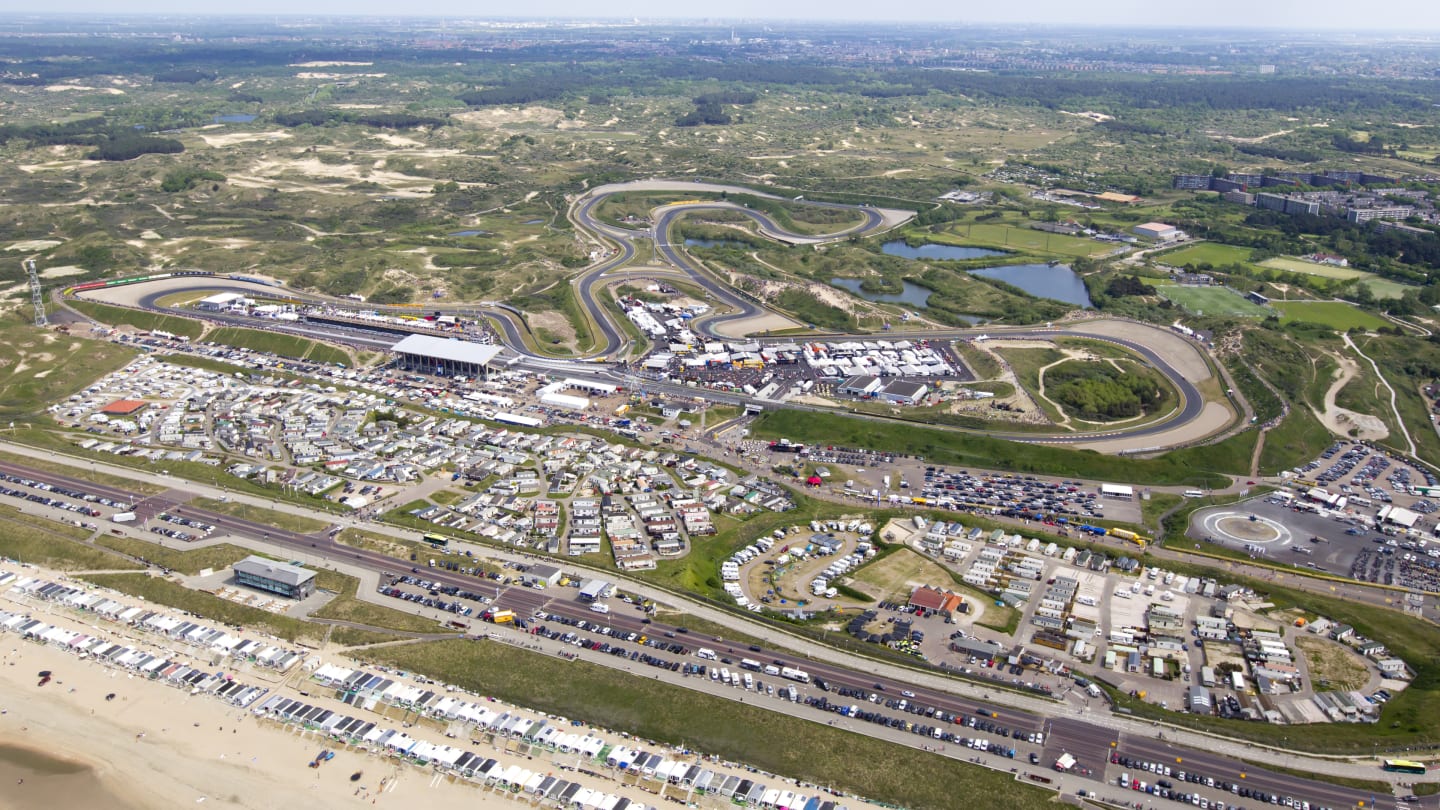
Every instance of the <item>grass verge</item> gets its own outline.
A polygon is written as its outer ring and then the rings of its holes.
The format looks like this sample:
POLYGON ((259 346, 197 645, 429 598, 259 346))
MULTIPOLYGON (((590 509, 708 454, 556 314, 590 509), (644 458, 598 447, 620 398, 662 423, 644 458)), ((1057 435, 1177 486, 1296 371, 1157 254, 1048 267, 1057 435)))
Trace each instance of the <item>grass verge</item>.
POLYGON ((164 491, 165 487, 142 481, 138 481, 124 476, 101 472, 70 464, 0 451, 0 460, 21 465, 45 472, 61 475, 92 482, 98 484, 120 488, 143 495, 153 495, 164 491))
POLYGON ((132 569, 140 567, 129 560, 80 543, 74 533, 81 530, 20 513, 7 505, 0 508, 0 557, 62 570, 132 569))
POLYGON ((810 444, 876 448, 903 455, 921 457, 931 463, 1093 479, 1164 485, 1190 484, 1223 487, 1230 482, 1223 476, 1197 471, 1194 467, 1163 456, 1152 459, 1107 456, 1091 451, 1010 442, 984 436, 858 419, 836 414, 784 410, 765 412, 751 426, 756 437, 777 438, 784 437, 810 444))
POLYGON ((189 550, 177 550, 143 540, 120 536, 102 535, 95 540, 96 545, 187 575, 194 575, 205 569, 222 569, 254 553, 250 550, 231 544, 221 544, 189 550))
POLYGON ((240 518, 299 533, 312 533, 324 530, 330 523, 243 503, 206 498, 196 498, 189 502, 195 507, 240 518))
POLYGON ((327 364, 339 364, 350 366, 350 357, 340 348, 318 341, 292 335, 238 327, 225 327, 216 330, 206 337, 208 341, 296 359, 304 359, 327 364))
POLYGON ((158 330, 193 339, 197 338, 203 333, 204 325, 199 321, 187 318, 142 310, 137 310, 90 301, 72 299, 69 303, 71 307, 96 321, 114 326, 127 325, 143 331, 154 331, 158 330))

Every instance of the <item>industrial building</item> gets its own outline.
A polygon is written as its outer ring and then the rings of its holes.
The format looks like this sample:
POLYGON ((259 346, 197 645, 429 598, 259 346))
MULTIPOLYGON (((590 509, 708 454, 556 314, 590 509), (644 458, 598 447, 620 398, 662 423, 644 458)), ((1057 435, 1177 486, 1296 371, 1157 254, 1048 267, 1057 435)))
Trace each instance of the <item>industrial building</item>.
POLYGON ((1160 241, 1169 241, 1178 238, 1179 232, 1175 226, 1156 222, 1151 222, 1134 226, 1131 231, 1139 236, 1160 241))
POLYGON ((838 394, 860 397, 868 397, 880 390, 883 384, 877 377, 866 375, 852 376, 844 381, 836 388, 838 394))
POLYGON ((455 339, 416 334, 408 336, 391 347, 391 351, 397 355, 400 365, 407 370, 446 376, 483 377, 500 351, 500 347, 455 339))
POLYGON ((232 568, 236 583, 249 587, 294 599, 304 599, 314 593, 316 573, 296 566, 253 555, 233 564, 232 568))
POLYGON ((900 404, 913 405, 919 404, 927 396, 929 389, 926 384, 906 381, 892 381, 877 393, 878 397, 886 401, 900 404))

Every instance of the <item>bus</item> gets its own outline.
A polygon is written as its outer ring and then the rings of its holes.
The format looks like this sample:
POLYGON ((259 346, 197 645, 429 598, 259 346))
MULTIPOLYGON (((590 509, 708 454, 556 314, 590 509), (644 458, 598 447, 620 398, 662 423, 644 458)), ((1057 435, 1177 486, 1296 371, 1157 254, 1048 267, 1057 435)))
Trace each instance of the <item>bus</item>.
POLYGON ((1420 762, 1404 760, 1388 760, 1383 760, 1382 767, 1384 771, 1414 774, 1427 774, 1427 768, 1425 764, 1420 762))
POLYGON ((449 539, 443 536, 433 533, 427 533, 423 535, 423 540, 435 548, 444 549, 448 547, 449 539))

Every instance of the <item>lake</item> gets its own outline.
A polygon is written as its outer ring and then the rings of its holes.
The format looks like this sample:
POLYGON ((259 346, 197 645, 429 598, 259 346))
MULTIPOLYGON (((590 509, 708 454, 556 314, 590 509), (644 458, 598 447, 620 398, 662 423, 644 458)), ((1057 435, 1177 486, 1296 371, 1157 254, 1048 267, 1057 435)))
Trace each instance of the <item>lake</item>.
POLYGON ((481 230, 463 230, 461 231, 453 232, 447 235, 453 236, 466 237, 486 236, 490 235, 489 233, 481 230))
POLYGON ((1004 251, 972 247, 966 247, 929 243, 914 248, 901 239, 885 243, 881 246, 882 252, 888 255, 911 259, 955 260, 981 258, 1006 255, 1004 251))
POLYGON ((684 240, 685 247, 696 247, 711 248, 715 247, 734 248, 746 248, 750 246, 742 242, 731 240, 717 240, 688 238, 684 240))
POLYGON ((254 121, 257 117, 255 114, 216 114, 213 119, 213 123, 249 123, 254 121))
POLYGON ((1022 264, 970 270, 971 274, 1002 281, 1021 289, 1034 296, 1056 300, 1087 308, 1092 306, 1087 289, 1082 280, 1066 265, 1022 264))
POLYGON ((855 278, 831 278, 830 283, 835 286, 842 288, 866 300, 877 302, 896 303, 902 303, 920 309, 925 308, 928 304, 928 300, 931 294, 930 290, 908 281, 902 280, 902 290, 899 294, 879 293, 873 293, 862 289, 862 280, 855 278))

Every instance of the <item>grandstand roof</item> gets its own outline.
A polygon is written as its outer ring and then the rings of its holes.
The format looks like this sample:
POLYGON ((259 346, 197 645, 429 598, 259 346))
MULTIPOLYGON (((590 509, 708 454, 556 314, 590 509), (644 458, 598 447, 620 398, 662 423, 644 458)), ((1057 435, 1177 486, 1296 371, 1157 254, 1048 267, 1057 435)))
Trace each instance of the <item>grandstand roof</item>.
POLYGON ((481 365, 486 365, 496 357, 500 350, 499 346, 481 344, 452 338, 442 338, 426 335, 415 334, 406 337, 390 348, 396 353, 481 365))

